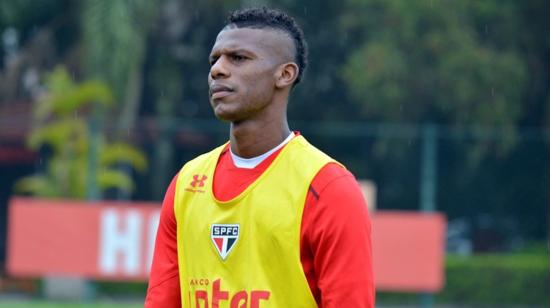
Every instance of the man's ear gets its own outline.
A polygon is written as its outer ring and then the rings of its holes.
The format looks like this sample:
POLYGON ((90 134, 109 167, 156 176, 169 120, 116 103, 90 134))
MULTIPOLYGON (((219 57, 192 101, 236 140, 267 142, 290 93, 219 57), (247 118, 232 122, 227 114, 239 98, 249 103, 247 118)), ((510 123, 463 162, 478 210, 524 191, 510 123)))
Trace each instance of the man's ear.
POLYGON ((275 84, 277 88, 284 88, 293 85, 297 77, 298 77, 299 69, 296 63, 292 62, 288 62, 280 65, 276 73, 276 82, 275 84))

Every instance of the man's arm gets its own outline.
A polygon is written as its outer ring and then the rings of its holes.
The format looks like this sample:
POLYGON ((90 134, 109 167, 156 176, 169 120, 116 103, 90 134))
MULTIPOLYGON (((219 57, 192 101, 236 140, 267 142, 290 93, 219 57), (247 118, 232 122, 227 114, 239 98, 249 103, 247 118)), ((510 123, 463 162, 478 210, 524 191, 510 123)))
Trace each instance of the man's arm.
POLYGON ((307 245, 312 258, 313 268, 315 275, 317 299, 321 307, 326 308, 346 307, 365 308, 374 307, 375 292, 372 265, 371 236, 371 227, 366 203, 360 188, 353 175, 348 171, 336 164, 328 164, 318 174, 312 182, 304 211, 303 232, 304 245, 307 245))
POLYGON ((174 201, 175 189, 177 178, 176 174, 168 188, 162 206, 159 225, 156 239, 153 259, 148 288, 144 308, 181 308, 181 303, 177 251, 177 233, 175 216, 174 211, 174 201))

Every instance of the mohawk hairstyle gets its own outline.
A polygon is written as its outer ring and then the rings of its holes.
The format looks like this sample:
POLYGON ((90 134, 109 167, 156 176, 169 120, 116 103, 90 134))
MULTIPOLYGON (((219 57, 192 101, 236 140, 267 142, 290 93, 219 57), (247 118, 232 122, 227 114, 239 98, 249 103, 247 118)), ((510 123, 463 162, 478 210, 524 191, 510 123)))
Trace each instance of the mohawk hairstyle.
POLYGON ((288 34, 293 40, 295 48, 295 61, 299 68, 299 72, 293 86, 297 85, 301 80, 307 66, 307 58, 308 54, 307 49, 307 44, 302 30, 295 20, 284 12, 276 9, 272 9, 265 7, 259 8, 250 8, 234 11, 229 15, 226 26, 233 24, 238 28, 254 28, 258 29, 267 28, 271 28, 276 30, 280 30, 288 34))

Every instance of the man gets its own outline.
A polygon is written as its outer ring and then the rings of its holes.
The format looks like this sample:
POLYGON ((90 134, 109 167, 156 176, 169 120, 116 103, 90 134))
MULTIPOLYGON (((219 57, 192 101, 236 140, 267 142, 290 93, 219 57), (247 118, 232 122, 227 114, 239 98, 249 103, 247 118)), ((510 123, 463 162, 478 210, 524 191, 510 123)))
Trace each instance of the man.
POLYGON ((289 95, 293 87, 300 82, 306 65, 306 44, 301 30, 292 18, 280 11, 263 8, 235 11, 218 35, 209 57, 211 68, 208 77, 211 104, 217 118, 230 123, 230 142, 185 164, 168 188, 162 208, 145 308, 188 307, 276 307, 281 308, 304 307, 374 307, 374 287, 371 260, 370 224, 365 202, 354 176, 342 166, 312 146, 298 133, 289 131, 286 113, 289 95))

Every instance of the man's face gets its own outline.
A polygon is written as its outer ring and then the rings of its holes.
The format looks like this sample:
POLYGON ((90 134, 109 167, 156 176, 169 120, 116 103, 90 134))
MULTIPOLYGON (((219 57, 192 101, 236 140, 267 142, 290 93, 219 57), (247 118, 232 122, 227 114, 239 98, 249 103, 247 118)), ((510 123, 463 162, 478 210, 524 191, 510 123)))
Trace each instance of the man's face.
POLYGON ((275 86, 277 67, 287 60, 289 39, 283 32, 270 29, 236 28, 225 27, 218 35, 209 58, 211 68, 208 76, 210 101, 216 116, 220 119, 227 121, 236 122, 252 118, 259 115, 272 102, 276 88, 275 86))

